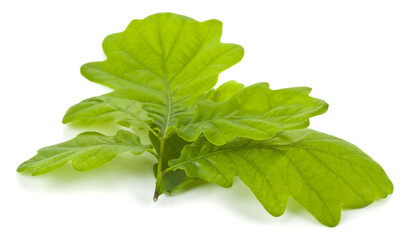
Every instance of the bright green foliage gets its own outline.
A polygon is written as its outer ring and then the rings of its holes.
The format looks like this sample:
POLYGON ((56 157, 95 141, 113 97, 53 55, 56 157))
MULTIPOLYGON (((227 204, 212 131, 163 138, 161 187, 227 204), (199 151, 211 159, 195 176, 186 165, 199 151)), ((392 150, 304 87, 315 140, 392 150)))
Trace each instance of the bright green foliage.
POLYGON ((71 107, 67 112, 63 119, 63 123, 68 123, 75 120, 79 120, 84 124, 88 125, 97 122, 114 122, 125 127, 134 127, 140 129, 149 129, 153 119, 149 117, 140 102, 124 99, 104 96, 87 99, 71 107))
POLYGON ((371 203, 378 197, 384 198, 393 191, 393 186, 383 169, 367 155, 354 145, 338 138, 308 129, 302 130, 282 131, 273 138, 265 141, 261 141, 243 138, 237 138, 223 146, 214 146, 203 137, 184 149, 180 158, 170 162, 171 169, 182 169, 191 177, 201 178, 227 188, 232 185, 234 176, 239 176, 244 183, 249 187, 268 212, 275 216, 281 216, 285 210, 289 194, 309 211, 322 223, 328 226, 335 226, 340 222, 340 207, 357 208, 363 207, 371 203))
POLYGON ((326 112, 328 105, 322 100, 309 96, 311 88, 303 87, 271 90, 268 83, 258 83, 247 87, 233 80, 214 88, 220 73, 240 61, 245 51, 240 45, 221 43, 222 23, 216 20, 200 22, 184 16, 170 13, 159 13, 140 20, 133 20, 125 31, 110 35, 103 41, 103 48, 107 57, 105 61, 88 63, 82 66, 81 73, 89 80, 113 88, 112 92, 85 100, 71 107, 63 118, 63 124, 77 121, 87 125, 102 122, 113 122, 128 130, 119 130, 115 136, 106 136, 96 132, 85 132, 66 142, 40 149, 35 156, 18 167, 17 172, 31 171, 33 175, 45 174, 71 161, 73 168, 78 171, 88 171, 103 165, 121 153, 127 152, 137 155, 147 151, 155 157, 157 162, 153 163, 156 182, 154 201, 163 193, 172 193, 192 182, 201 179, 228 188, 233 184, 233 179, 236 175, 247 185, 268 212, 274 216, 280 216, 285 211, 288 198, 292 197, 308 210, 317 220, 328 226, 334 226, 340 222, 341 208, 359 208, 370 204, 377 198, 384 198, 393 191, 393 185, 381 167, 357 147, 343 140, 308 129, 309 118, 326 112), (139 137, 131 131, 137 129, 147 132, 152 145, 142 145, 139 137))
POLYGON ((219 73, 240 61, 244 52, 241 46, 233 44, 227 44, 219 42, 222 32, 222 22, 215 20, 211 20, 203 22, 199 22, 184 16, 168 13, 151 15, 143 20, 133 20, 124 32, 110 35, 103 41, 103 48, 108 60, 82 65, 81 72, 88 80, 106 85, 114 89, 132 89, 134 93, 134 99, 141 102, 154 120, 154 128, 158 128, 163 135, 170 126, 175 125, 177 120, 196 100, 200 95, 209 90, 216 84, 219 73))
POLYGON ((266 139, 273 137, 278 130, 287 130, 304 128, 309 125, 309 117, 324 113, 327 110, 328 106, 324 101, 310 97, 298 88, 296 90, 291 88, 278 90, 272 90, 258 84, 243 89, 232 95, 232 97, 225 101, 220 103, 215 103, 211 101, 204 101, 198 104, 194 117, 189 116, 182 118, 177 125, 177 134, 187 141, 194 141, 203 133, 212 144, 219 145, 225 144, 235 137, 246 137, 259 140, 266 139))
POLYGON ((224 83, 215 90, 211 98, 212 101, 217 102, 222 102, 227 100, 234 94, 240 90, 244 88, 244 85, 233 80, 229 81, 224 83))
POLYGON ((63 165, 69 161, 71 161, 74 169, 78 171, 88 171, 100 167, 113 159, 117 155, 121 153, 128 152, 138 155, 146 151, 151 147, 149 146, 141 144, 138 136, 133 133, 123 130, 119 130, 115 136, 105 136, 96 132, 83 132, 73 139, 59 144, 43 148, 39 150, 37 155, 21 164, 16 171, 20 172, 27 171, 32 171, 32 175, 39 175, 47 173, 63 165))
MULTIPOLYGON (((165 192, 171 193, 183 187, 192 182, 195 178, 187 178, 185 172, 181 170, 175 170, 164 174, 162 182, 159 193, 161 194, 165 192)), ((169 160, 179 158, 180 154, 182 150, 185 145, 190 143, 177 136, 179 135, 174 134, 168 138, 164 145, 164 153, 163 157, 164 163, 163 169, 169 168, 168 163, 169 160)), ((158 139, 150 133, 150 138, 156 152, 160 152, 160 143, 158 139)), ((157 177, 157 170, 158 164, 154 164, 154 173, 157 177)))

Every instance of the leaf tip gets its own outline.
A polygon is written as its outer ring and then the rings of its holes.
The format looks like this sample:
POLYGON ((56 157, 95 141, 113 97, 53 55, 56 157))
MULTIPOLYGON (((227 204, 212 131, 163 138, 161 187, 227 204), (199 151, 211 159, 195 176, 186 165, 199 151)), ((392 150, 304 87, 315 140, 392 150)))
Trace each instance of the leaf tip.
POLYGON ((71 121, 69 121, 67 116, 64 116, 62 120, 62 123, 65 124, 69 123, 71 121))
POLYGON ((21 164, 17 167, 16 172, 20 173, 24 171, 25 169, 24 170, 24 166, 25 165, 21 164))
POLYGON ((338 216, 340 217, 334 219, 334 220, 323 223, 325 226, 330 227, 332 228, 337 226, 340 222, 341 220, 341 216, 338 216))
POLYGON ((393 194, 394 190, 394 186, 392 182, 387 176, 386 174, 387 180, 386 179, 387 187, 387 195, 386 197, 389 195, 393 194))
POLYGON ((25 162, 22 163, 17 167, 16 172, 20 173, 25 172, 33 168, 32 167, 32 166, 25 161, 25 162))

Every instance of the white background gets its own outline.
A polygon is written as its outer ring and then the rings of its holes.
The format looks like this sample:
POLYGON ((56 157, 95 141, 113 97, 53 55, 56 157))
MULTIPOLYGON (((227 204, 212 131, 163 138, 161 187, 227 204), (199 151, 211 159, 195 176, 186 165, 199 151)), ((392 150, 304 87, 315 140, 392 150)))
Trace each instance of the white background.
MULTIPOLYGON (((0 6, 0 63, 1 99, 0 224, 0 239, 251 239, 313 238, 318 239, 382 239, 395 235, 394 239, 408 239, 410 146, 409 136, 410 24, 410 1, 363 1, 359 0, 327 1, 240 1, 212 0, 202 1, 45 1, 1 1, 0 6), (245 49, 245 57, 240 63, 220 75, 220 83, 232 79, 248 84, 264 81, 269 82, 272 88, 307 86, 313 87, 312 96, 324 99, 330 104, 329 112, 311 120, 311 128, 343 138, 359 146, 383 166, 395 185, 395 193, 386 200, 380 200, 363 209, 343 211, 341 223, 333 229, 322 225, 292 200, 285 214, 278 218, 270 217, 242 183, 237 180, 231 190, 208 184, 172 196, 161 196, 159 202, 152 203, 154 184, 152 173, 153 159, 146 155, 139 157, 122 156, 97 170, 78 174, 68 165, 47 175, 36 177, 14 172, 18 164, 34 155, 39 148, 67 140, 86 129, 79 126, 62 126, 61 119, 68 107, 88 97, 106 93, 108 89, 88 81, 80 75, 79 68, 84 62, 104 60, 101 43, 106 35, 123 30, 132 19, 141 19, 151 14, 165 11, 187 15, 201 21, 214 18, 224 21, 223 41, 241 44, 245 49)), ((96 131, 103 126, 92 126, 96 131)))

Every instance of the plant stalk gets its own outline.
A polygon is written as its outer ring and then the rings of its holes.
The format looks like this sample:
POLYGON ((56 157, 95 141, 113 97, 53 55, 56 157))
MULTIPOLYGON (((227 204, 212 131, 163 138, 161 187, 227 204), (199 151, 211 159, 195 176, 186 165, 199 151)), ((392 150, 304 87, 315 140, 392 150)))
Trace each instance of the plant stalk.
POLYGON ((162 169, 164 158, 163 153, 164 155, 164 149, 166 137, 165 135, 159 139, 160 143, 160 146, 158 158, 157 173, 157 177, 154 195, 153 200, 155 203, 158 199, 160 189, 160 187, 164 173, 163 174, 162 169))

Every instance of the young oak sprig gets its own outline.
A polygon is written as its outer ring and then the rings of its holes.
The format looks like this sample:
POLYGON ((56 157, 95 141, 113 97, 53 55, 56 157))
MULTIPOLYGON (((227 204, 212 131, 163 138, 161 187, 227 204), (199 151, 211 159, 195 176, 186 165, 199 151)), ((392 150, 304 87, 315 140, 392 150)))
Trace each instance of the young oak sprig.
POLYGON ((71 107, 63 118, 63 123, 79 121, 86 125, 101 122, 113 122, 129 130, 118 130, 116 136, 106 136, 96 132, 85 132, 66 142, 40 149, 35 156, 18 167, 18 172, 32 171, 32 175, 45 174, 71 161, 74 169, 78 171, 87 171, 99 167, 112 160, 117 154, 128 152, 138 155, 146 151, 153 154, 159 160, 154 166, 156 181, 154 201, 163 193, 176 191, 199 178, 229 188, 233 183, 233 179, 236 175, 246 184, 267 211, 274 216, 281 216, 286 208, 287 200, 291 196, 310 212, 317 220, 327 226, 336 226, 340 220, 342 207, 357 208, 368 205, 378 198, 384 198, 393 191, 393 185, 381 167, 357 147, 341 139, 309 129, 309 118, 326 112, 328 105, 322 100, 309 96, 311 89, 304 87, 270 90, 268 83, 258 83, 247 87, 235 81, 229 81, 214 89, 219 73, 234 65, 242 59, 244 51, 240 45, 221 43, 222 23, 216 20, 200 22, 184 16, 170 13, 160 13, 130 23, 125 31, 107 36, 103 42, 103 48, 107 57, 105 61, 88 63, 82 66, 80 73, 89 80, 113 88, 112 92, 85 100, 71 107), (152 145, 143 145, 133 129, 145 130, 149 135, 152 145))

